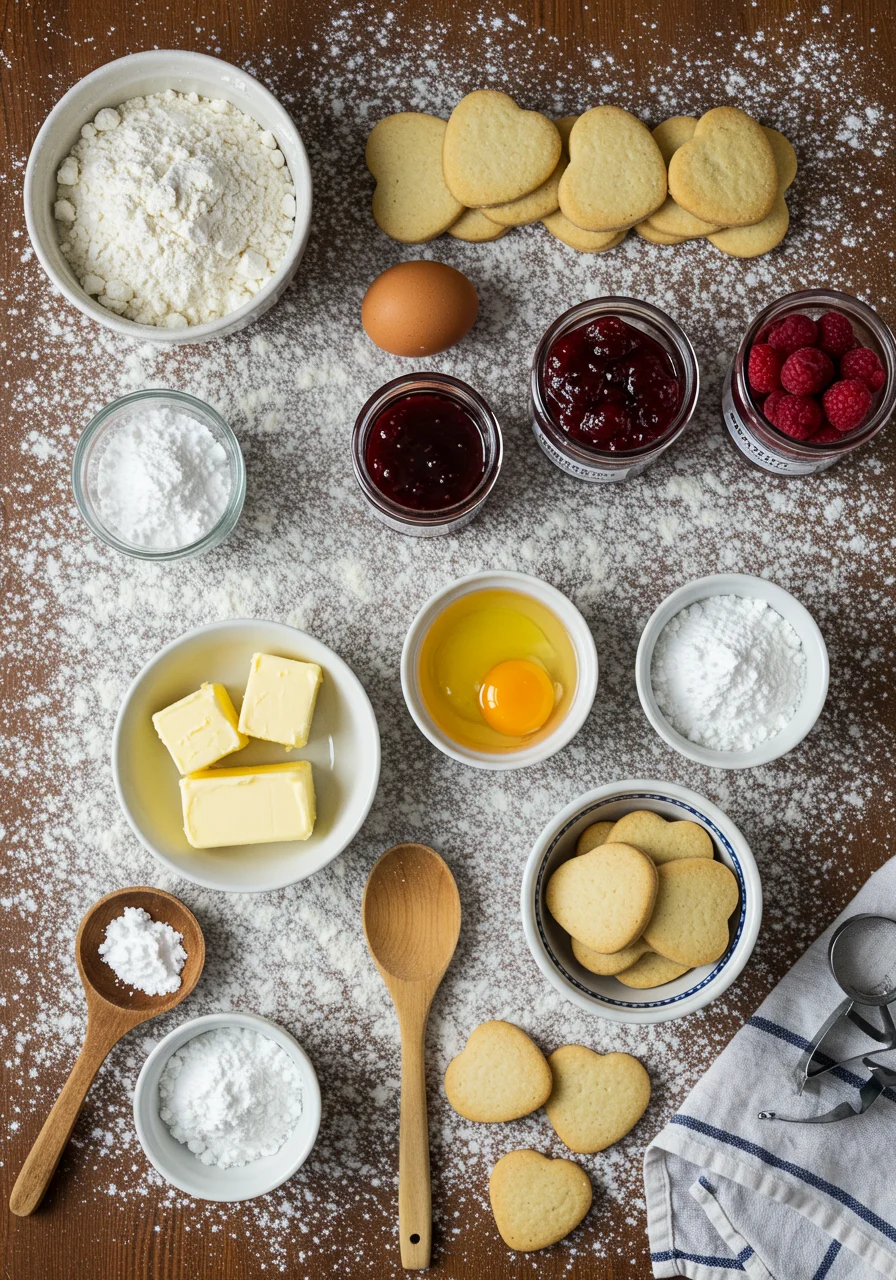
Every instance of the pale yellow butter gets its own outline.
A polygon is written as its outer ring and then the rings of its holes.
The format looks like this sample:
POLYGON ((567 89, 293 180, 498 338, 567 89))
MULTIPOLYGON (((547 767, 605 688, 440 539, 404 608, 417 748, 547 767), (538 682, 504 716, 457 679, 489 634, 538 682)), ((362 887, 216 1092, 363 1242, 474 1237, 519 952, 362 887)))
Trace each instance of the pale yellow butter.
POLYGON ((246 746, 249 738, 239 730, 236 710, 224 686, 216 683, 203 683, 199 689, 153 715, 152 721, 158 735, 182 774, 204 769, 223 757, 246 746))
POLYGON ((322 679, 322 672, 319 665, 256 652, 252 658, 249 677, 240 712, 239 728, 242 733, 281 744, 289 748, 302 747, 307 743, 318 692, 322 679))
POLYGON ((180 780, 185 835, 194 848, 210 848, 231 845, 307 839, 312 832, 317 815, 311 765, 306 760, 289 763, 250 767, 214 769, 193 773, 180 780))

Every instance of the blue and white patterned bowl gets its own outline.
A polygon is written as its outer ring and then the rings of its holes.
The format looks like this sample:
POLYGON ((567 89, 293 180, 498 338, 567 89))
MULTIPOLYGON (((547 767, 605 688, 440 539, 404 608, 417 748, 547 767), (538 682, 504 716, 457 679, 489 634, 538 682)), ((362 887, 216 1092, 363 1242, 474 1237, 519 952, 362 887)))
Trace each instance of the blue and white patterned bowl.
POLYGON ((755 859, 742 834, 720 809, 691 790, 671 783, 648 780, 630 780, 595 788, 571 803, 543 829, 527 861, 522 884, 521 909, 526 940, 538 966, 560 994, 587 1011, 614 1021, 648 1024, 677 1018, 702 1008, 728 988, 744 968, 754 948, 762 917, 762 887, 755 859), (711 836, 717 858, 734 872, 740 888, 740 905, 730 919, 730 944, 721 958, 711 965, 702 966, 661 987, 640 991, 626 987, 615 978, 596 976, 579 964, 573 955, 569 936, 552 918, 545 905, 546 883, 556 868, 574 855, 577 838, 586 827, 600 820, 616 821, 629 811, 649 809, 669 820, 687 819, 699 823, 711 836))

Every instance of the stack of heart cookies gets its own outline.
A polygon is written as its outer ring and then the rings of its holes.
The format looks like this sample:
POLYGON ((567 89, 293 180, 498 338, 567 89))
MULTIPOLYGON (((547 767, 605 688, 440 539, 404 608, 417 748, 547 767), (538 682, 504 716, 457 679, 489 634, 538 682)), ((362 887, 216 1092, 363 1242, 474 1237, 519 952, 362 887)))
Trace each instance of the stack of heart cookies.
POLYGON ((446 121, 423 113, 401 111, 377 123, 367 140, 366 160, 377 183, 372 203, 375 220, 389 236, 406 243, 424 243, 444 233, 470 243, 497 240, 513 228, 540 221, 555 238, 582 252, 603 252, 622 242, 631 227, 652 243, 669 245, 703 237, 731 256, 752 257, 768 251, 781 241, 790 222, 784 195, 796 173, 796 156, 789 142, 777 131, 764 128, 736 107, 718 107, 699 118, 675 116, 651 131, 631 113, 611 104, 553 121, 537 111, 521 110, 507 93, 479 89, 465 96, 446 121))
POLYGON ((570 935, 573 955, 583 967, 600 976, 613 976, 630 988, 645 989, 662 986, 692 969, 718 960, 729 945, 729 918, 740 902, 737 881, 730 869, 715 859, 712 840, 703 827, 692 821, 668 822, 657 813, 639 809, 614 822, 597 822, 579 836, 575 856, 554 871, 546 887, 546 906, 555 920, 570 935))
MULTIPOLYGON (((606 1149, 627 1134, 641 1117, 650 1099, 650 1078, 639 1060, 626 1053, 599 1054, 582 1045, 563 1045, 546 1058, 524 1030, 506 1021, 489 1021, 474 1029, 463 1051, 449 1063, 445 1077, 446 1096, 456 1112, 468 1120, 483 1123, 504 1123, 523 1118, 543 1106, 560 1140, 575 1153, 592 1154, 606 1149)), ((528 1147, 504 1154, 491 1171, 489 1189, 491 1205, 501 1237, 513 1250, 530 1251, 553 1244, 573 1230, 588 1212, 593 1197, 589 1175, 575 1162, 561 1158, 551 1159, 528 1147)))

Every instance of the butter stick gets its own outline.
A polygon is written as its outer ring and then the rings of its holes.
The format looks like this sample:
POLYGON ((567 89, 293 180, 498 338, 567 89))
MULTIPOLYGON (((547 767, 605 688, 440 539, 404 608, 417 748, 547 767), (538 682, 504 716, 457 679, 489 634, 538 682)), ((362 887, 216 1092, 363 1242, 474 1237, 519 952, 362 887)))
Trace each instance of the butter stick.
POLYGON ((193 848, 213 848, 231 845, 306 840, 312 833, 316 816, 315 797, 311 765, 306 760, 289 763, 239 768, 210 769, 192 773, 180 780, 185 835, 193 848))
POLYGON ((223 757, 246 746, 249 738, 239 730, 236 710, 224 686, 216 683, 203 683, 199 689, 153 715, 152 721, 158 735, 170 754, 180 773, 185 774, 206 768, 223 757))
POLYGON ((288 748, 304 747, 307 743, 319 688, 322 680, 320 665, 257 652, 252 658, 249 677, 240 712, 239 729, 243 734, 282 744, 288 748))

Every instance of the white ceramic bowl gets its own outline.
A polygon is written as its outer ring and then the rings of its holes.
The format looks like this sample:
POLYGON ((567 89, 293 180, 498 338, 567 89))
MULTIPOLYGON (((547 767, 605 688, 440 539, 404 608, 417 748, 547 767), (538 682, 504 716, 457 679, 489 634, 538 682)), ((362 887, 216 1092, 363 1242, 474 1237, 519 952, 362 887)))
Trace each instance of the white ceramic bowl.
POLYGON ((221 1013, 192 1019, 167 1034, 150 1053, 139 1074, 134 1095, 134 1119, 139 1140, 151 1164, 167 1182, 190 1195, 203 1200, 229 1202, 248 1200, 265 1194, 280 1186, 304 1164, 316 1141, 321 1117, 321 1094, 314 1066, 296 1040, 277 1024, 259 1016, 237 1013, 221 1013), (175 1139, 159 1114, 159 1082, 168 1061, 174 1052, 200 1034, 227 1025, 255 1030, 276 1042, 295 1063, 302 1081, 303 1110, 297 1125, 278 1152, 245 1165, 223 1169, 215 1165, 206 1166, 186 1146, 175 1139))
POLYGON ((345 662, 324 644, 285 624, 254 620, 231 620, 200 627, 169 644, 145 665, 126 692, 116 720, 112 748, 113 777, 120 804, 136 836, 167 867, 190 881, 214 889, 236 892, 267 892, 299 881, 327 866, 349 843, 365 821, 377 789, 380 767, 380 740, 375 716, 365 690, 345 662), (298 758, 312 761, 318 819, 308 840, 198 850, 191 847, 184 836, 178 771, 152 725, 152 714, 198 688, 203 681, 222 682, 239 710, 254 652, 267 652, 320 664, 324 674, 307 746, 289 754, 277 744, 255 740, 223 761, 221 767, 275 763, 298 758))
POLYGON ((26 222, 33 249, 50 279, 63 296, 86 315, 126 338, 169 346, 203 342, 236 332, 263 315, 280 297, 298 269, 309 235, 312 203, 311 173, 304 145, 291 117, 273 95, 249 74, 217 58, 185 50, 149 50, 102 65, 73 86, 52 109, 35 139, 26 168, 24 194, 26 222), (227 100, 275 135, 295 186, 297 211, 291 242, 274 276, 244 306, 212 322, 175 330, 140 324, 116 315, 85 293, 61 251, 53 213, 58 168, 79 137, 82 124, 93 120, 99 109, 167 89, 227 100))
POLYGON ((630 780, 599 787, 573 801, 543 829, 526 863, 521 892, 521 911, 526 939, 536 963, 557 991, 580 1008, 613 1021, 644 1024, 676 1019, 704 1007, 726 990, 742 971, 754 948, 762 917, 762 887, 755 859, 741 832, 719 808, 685 787, 653 780, 630 780), (546 885, 555 868, 575 855, 576 840, 586 827, 600 820, 616 821, 630 811, 648 808, 669 820, 685 819, 699 823, 711 835, 717 858, 734 872, 740 888, 740 905, 729 921, 731 935, 728 949, 716 963, 694 969, 662 987, 639 991, 625 986, 614 977, 602 977, 589 972, 574 958, 569 935, 555 922, 545 904, 546 885))
POLYGON ((766 764, 788 753, 802 741, 818 720, 826 699, 829 680, 829 659, 824 639, 816 623, 804 606, 785 590, 763 578, 737 574, 717 574, 696 580, 675 591, 663 601, 650 618, 642 633, 636 656, 636 683, 642 707, 653 728, 668 745, 695 762, 715 768, 742 769, 766 764), (806 678, 802 699, 792 720, 776 735, 749 751, 719 751, 695 744, 676 731, 661 713, 652 689, 651 670, 655 645, 666 624, 684 609, 698 601, 721 595, 732 595, 765 601, 791 625, 801 639, 806 659, 806 678))
POLYGON ((486 770, 506 770, 534 765, 554 755, 576 735, 590 712, 596 693, 598 678, 598 659, 592 634, 582 615, 566 596, 540 579, 513 571, 485 571, 459 579, 433 595, 419 611, 408 630, 401 656, 401 684, 408 710, 421 732, 443 753, 462 763, 486 770), (574 649, 578 667, 576 691, 566 715, 549 735, 532 746, 501 754, 478 751, 455 742, 434 722, 423 701, 418 674, 420 650, 425 637, 438 614, 460 597, 483 589, 515 591, 534 598, 553 612, 565 627, 574 649))

